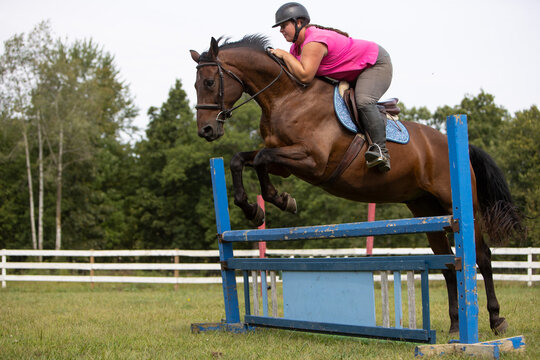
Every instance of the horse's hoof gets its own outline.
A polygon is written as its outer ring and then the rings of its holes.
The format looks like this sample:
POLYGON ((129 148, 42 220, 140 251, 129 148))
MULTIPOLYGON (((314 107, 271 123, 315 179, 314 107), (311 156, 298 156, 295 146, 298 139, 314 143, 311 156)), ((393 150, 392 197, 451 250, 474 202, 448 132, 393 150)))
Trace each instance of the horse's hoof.
POLYGON ((449 329, 449 334, 452 335, 459 334, 459 324, 458 326, 452 327, 449 329))
POLYGON ((256 226, 258 227, 262 225, 264 223, 265 219, 265 213, 259 205, 257 205, 257 207, 255 215, 253 219, 251 219, 252 223, 256 226))
POLYGON ((285 192, 284 194, 283 192, 283 196, 285 196, 287 200, 285 211, 295 214, 297 213, 297 207, 296 200, 289 194, 285 192))
POLYGON ((499 318, 499 319, 498 323, 494 326, 492 328, 493 333, 496 335, 500 335, 505 333, 508 327, 508 323, 505 318, 499 318))

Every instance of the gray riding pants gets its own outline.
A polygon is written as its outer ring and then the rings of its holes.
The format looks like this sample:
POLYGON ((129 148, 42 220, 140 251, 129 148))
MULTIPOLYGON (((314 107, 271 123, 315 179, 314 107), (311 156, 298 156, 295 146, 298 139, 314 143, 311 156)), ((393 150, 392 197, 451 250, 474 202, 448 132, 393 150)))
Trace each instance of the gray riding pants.
POLYGON ((357 103, 357 107, 368 116, 373 112, 378 113, 375 105, 390 86, 393 74, 393 69, 390 57, 388 53, 383 47, 379 46, 379 53, 376 63, 372 66, 363 70, 357 79, 355 89, 355 98, 357 103))

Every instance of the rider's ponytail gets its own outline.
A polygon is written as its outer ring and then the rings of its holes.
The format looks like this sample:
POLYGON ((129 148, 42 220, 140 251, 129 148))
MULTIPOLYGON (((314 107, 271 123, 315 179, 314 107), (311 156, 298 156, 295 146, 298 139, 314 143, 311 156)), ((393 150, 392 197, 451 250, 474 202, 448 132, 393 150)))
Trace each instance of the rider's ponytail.
POLYGON ((333 31, 344 36, 349 37, 349 34, 340 30, 334 28, 326 27, 314 24, 310 24, 305 27, 307 28, 313 26, 320 29, 328 30, 333 31))

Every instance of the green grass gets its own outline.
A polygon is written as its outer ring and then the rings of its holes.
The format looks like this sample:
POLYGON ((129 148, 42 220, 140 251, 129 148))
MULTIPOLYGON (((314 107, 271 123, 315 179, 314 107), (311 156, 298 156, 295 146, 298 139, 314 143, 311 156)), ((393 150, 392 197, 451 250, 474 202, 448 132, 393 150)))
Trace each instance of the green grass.
MULTIPOLYGON (((223 302, 220 285, 183 285, 175 292, 172 285, 142 285, 96 284, 93 290, 86 284, 30 283, 8 283, 8 287, 0 290, 0 359, 365 359, 412 359, 415 344, 408 343, 322 335, 270 329, 263 329, 239 335, 220 332, 214 333, 190 334, 190 324, 194 322, 216 322, 224 317, 223 302)), ((527 349, 524 354, 503 356, 502 359, 540 359, 539 287, 528 288, 524 285, 496 283, 501 307, 501 314, 506 317, 510 325, 507 336, 525 334, 527 349)), ((437 332, 438 343, 447 343, 451 338, 447 332, 448 326, 446 291, 441 281, 431 284, 431 314, 432 326, 437 332)), ((501 338, 492 334, 489 328, 484 289, 479 287, 479 340, 488 340, 501 338)), ((444 359, 461 358, 453 355, 444 359)), ((240 290, 240 301, 244 297, 240 290)))

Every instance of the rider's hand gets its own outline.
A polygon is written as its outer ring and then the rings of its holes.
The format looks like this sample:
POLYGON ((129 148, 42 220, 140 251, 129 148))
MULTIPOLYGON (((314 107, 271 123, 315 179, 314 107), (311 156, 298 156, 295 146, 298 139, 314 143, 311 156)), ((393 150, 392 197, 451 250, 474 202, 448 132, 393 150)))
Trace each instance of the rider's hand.
POLYGON ((283 59, 286 54, 288 54, 288 52, 281 49, 270 49, 270 52, 275 56, 280 59, 283 59))

